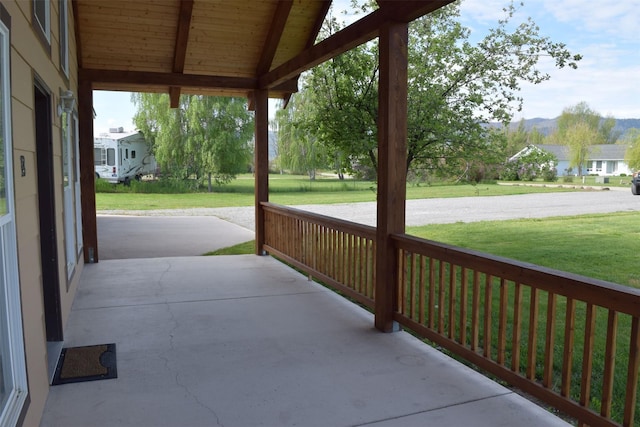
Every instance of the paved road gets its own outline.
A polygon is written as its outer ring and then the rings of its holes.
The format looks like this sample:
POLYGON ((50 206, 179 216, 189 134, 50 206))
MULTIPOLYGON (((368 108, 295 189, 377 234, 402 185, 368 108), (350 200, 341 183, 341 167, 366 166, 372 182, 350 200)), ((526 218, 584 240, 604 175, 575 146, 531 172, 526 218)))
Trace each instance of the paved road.
MULTIPOLYGON (((471 222, 489 220, 501 220, 523 218, 533 218, 627 211, 640 211, 640 196, 633 196, 629 190, 622 189, 603 191, 587 191, 564 193, 546 193, 504 196, 485 196, 458 198, 407 200, 406 225, 413 226, 440 223, 471 222)), ((234 208, 204 208, 184 210, 131 211, 127 214, 159 216, 215 216, 254 231, 254 207, 234 208)), ((322 205, 301 205, 296 208, 368 225, 376 225, 376 204, 372 202, 361 203, 322 205)), ((103 213, 126 213, 113 211, 103 213)))

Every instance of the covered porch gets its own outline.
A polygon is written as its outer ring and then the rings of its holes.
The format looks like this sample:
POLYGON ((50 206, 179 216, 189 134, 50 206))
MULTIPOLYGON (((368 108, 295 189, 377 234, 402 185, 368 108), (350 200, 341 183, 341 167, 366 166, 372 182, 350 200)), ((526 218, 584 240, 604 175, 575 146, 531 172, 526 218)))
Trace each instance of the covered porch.
POLYGON ((396 425, 558 426, 566 424, 537 405, 450 358, 407 333, 382 334, 374 328, 373 315, 271 257, 227 256, 108 260, 85 267, 67 327, 66 346, 116 343, 118 379, 51 386, 41 426, 203 426, 294 425, 313 426, 396 425))

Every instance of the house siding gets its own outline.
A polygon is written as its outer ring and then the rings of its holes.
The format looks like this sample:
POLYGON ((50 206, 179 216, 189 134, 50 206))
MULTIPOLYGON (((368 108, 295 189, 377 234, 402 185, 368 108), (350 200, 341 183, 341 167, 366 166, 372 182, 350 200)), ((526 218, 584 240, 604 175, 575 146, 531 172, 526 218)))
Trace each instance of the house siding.
POLYGON ((26 427, 39 425, 49 389, 49 374, 47 364, 47 347, 43 300, 39 226, 39 206, 34 111, 34 80, 36 76, 51 92, 52 129, 56 236, 60 290, 60 301, 63 325, 66 323, 83 265, 82 257, 76 260, 75 274, 68 281, 66 269, 65 231, 62 171, 62 142, 61 119, 56 112, 60 90, 71 90, 77 96, 77 64, 73 17, 70 1, 68 5, 69 79, 60 68, 60 61, 58 0, 51 0, 50 5, 51 32, 49 53, 32 27, 31 0, 0 1, 11 17, 11 96, 16 225, 24 342, 28 381, 29 403, 23 422, 26 427), (24 163, 25 177, 21 172, 21 158, 24 163))

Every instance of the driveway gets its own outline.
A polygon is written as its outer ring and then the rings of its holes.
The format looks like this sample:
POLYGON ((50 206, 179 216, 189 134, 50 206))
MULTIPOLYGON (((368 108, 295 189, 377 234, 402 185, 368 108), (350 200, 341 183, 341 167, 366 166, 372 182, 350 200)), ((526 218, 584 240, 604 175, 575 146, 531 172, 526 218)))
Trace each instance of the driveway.
MULTIPOLYGON (((101 259, 145 258, 172 256, 193 256, 253 239, 255 210, 251 207, 205 208, 178 210, 135 211, 101 211, 98 216, 98 239, 101 259)), ((640 197, 634 196, 626 189, 605 191, 589 191, 565 193, 546 193, 503 196, 492 196, 407 200, 406 226, 416 226, 437 223, 446 223, 533 218, 630 211, 640 211, 640 197)), ((298 205, 294 207, 308 211, 372 226, 376 223, 376 202, 325 205, 298 205)))
POLYGON ((254 239, 253 231, 212 216, 147 216, 97 215, 99 259, 103 260, 187 256, 199 256, 207 252, 245 242, 254 239))
MULTIPOLYGON (((406 226, 416 226, 437 223, 471 222, 490 220, 502 220, 524 218, 535 218, 630 211, 640 211, 640 196, 633 196, 629 190, 621 189, 604 191, 600 190, 564 193, 547 193, 501 196, 485 196, 458 198, 447 198, 407 200, 406 226)), ((110 213, 162 216, 183 215, 206 216, 215 216, 254 231, 254 207, 228 207, 226 208, 200 208, 184 210, 132 211, 110 211, 110 213)), ((292 207, 304 210, 372 226, 376 225, 376 203, 372 202, 323 205, 296 205, 292 207)))

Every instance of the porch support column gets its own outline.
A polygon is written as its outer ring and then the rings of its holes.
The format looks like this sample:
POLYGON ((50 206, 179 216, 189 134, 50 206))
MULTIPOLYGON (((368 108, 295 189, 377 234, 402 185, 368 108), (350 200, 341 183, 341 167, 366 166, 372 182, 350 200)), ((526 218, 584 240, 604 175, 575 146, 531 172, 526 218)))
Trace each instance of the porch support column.
POLYGON ((255 168, 254 172, 255 178, 255 231, 256 255, 264 255, 263 245, 265 244, 265 215, 260 202, 268 202, 269 198, 268 175, 269 164, 268 157, 268 90, 257 90, 254 92, 255 102, 255 137, 254 158, 255 168))
POLYGON ((398 324, 393 320, 393 314, 397 307, 398 259, 389 235, 396 233, 405 233, 406 170, 407 146, 407 60, 408 24, 391 22, 385 24, 381 29, 379 37, 380 58, 378 132, 378 169, 376 250, 375 317, 375 328, 385 332, 391 332, 399 330, 398 324))
POLYGON ((78 125, 81 192, 82 221, 84 261, 88 263, 98 262, 97 222, 96 217, 95 186, 94 150, 93 121, 93 108, 92 85, 90 81, 80 80, 78 86, 78 125))

